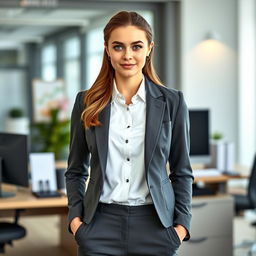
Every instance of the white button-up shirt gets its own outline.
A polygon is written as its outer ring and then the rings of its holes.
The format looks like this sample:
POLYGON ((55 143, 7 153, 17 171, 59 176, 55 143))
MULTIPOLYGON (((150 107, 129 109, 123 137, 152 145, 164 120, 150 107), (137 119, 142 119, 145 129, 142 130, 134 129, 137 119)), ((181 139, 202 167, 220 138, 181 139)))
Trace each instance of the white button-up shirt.
POLYGON ((146 100, 145 81, 144 77, 137 92, 131 99, 132 103, 128 105, 125 102, 125 98, 117 89, 115 81, 114 81, 113 87, 109 131, 108 151, 105 180, 103 186, 103 190, 100 198, 100 202, 107 203, 112 203, 128 205, 152 204, 152 199, 150 195, 145 176, 144 151, 145 128, 146 120, 146 100))

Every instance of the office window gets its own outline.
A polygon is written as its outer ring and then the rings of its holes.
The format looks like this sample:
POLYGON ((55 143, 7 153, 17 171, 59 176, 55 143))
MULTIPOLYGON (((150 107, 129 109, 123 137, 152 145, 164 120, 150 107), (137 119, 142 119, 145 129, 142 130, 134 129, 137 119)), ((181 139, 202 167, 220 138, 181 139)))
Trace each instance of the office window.
POLYGON ((145 10, 146 11, 137 11, 138 13, 144 17, 151 27, 154 32, 154 16, 152 12, 153 11, 149 11, 145 10))
POLYGON ((69 100, 70 104, 70 112, 71 110, 71 105, 72 107, 77 93, 80 89, 81 85, 80 72, 80 41, 78 37, 73 37, 68 39, 64 42, 64 77, 66 89, 67 96, 69 100))
MULTIPOLYGON (((99 27, 94 29, 93 29, 88 32, 86 40, 87 47, 86 52, 87 59, 86 72, 86 78, 87 84, 84 86, 86 89, 91 87, 98 75, 102 64, 103 55, 104 49, 103 30, 104 26, 99 27)), ((154 27, 153 25, 154 21, 154 17, 152 11, 148 11, 144 10, 146 11, 138 11, 138 13, 142 15, 147 21, 151 26, 154 31, 154 27)))
POLYGON ((88 46, 86 50, 87 58, 88 61, 86 67, 87 65, 86 75, 87 73, 87 80, 86 78, 87 84, 84 86, 89 89, 97 77, 98 74, 100 70, 102 63, 103 54, 104 48, 103 31, 103 27, 98 27, 98 28, 91 30, 87 35, 87 42, 86 42, 88 46))
POLYGON ((48 45, 43 47, 42 50, 42 79, 47 81, 51 81, 56 79, 57 78, 56 59, 57 58, 56 53, 56 47, 54 44, 50 44, 48 45))

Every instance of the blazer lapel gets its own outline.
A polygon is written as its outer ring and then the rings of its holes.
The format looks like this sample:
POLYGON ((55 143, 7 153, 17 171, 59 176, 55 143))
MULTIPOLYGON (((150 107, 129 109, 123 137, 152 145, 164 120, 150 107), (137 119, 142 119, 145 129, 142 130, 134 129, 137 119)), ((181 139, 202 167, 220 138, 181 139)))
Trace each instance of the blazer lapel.
POLYGON ((95 131, 96 141, 99 158, 101 168, 102 172, 103 179, 104 181, 106 165, 107 160, 108 148, 109 128, 110 115, 111 105, 111 99, 110 102, 108 104, 102 111, 99 115, 99 120, 101 121, 102 125, 103 126, 97 126, 95 127, 95 131))
POLYGON ((159 86, 154 84, 145 77, 146 97, 146 119, 145 142, 145 167, 146 173, 147 173, 154 151, 156 145, 158 140, 161 129, 164 113, 166 103, 162 99, 158 99, 163 95, 159 89, 158 87, 159 86))

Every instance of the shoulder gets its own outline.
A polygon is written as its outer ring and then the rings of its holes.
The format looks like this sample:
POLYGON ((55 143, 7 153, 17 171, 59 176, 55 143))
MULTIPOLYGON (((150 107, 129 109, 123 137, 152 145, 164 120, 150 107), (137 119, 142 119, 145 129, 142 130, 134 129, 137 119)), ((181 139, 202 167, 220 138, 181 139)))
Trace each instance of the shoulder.
POLYGON ((83 98, 85 95, 87 91, 88 90, 82 90, 84 91, 79 91, 77 94, 76 98, 79 99, 83 98))
POLYGON ((165 85, 159 85, 159 87, 162 93, 169 99, 175 100, 179 100, 180 96, 182 95, 179 95, 183 93, 182 92, 176 89, 166 87, 165 85))
POLYGON ((166 102, 168 102, 172 105, 179 105, 181 101, 185 100, 184 99, 182 91, 176 89, 170 88, 164 85, 158 85, 153 83, 153 85, 157 87, 160 91, 164 97, 166 102))
POLYGON ((75 101, 75 105, 77 105, 77 107, 81 110, 83 110, 85 106, 84 101, 87 90, 83 90, 85 91, 81 91, 77 93, 75 101))

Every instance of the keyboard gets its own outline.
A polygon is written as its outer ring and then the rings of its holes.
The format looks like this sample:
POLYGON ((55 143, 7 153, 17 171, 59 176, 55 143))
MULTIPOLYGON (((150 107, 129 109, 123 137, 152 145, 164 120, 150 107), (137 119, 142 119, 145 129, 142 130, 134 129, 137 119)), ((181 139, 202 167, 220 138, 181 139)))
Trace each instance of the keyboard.
POLYGON ((59 197, 63 196, 57 191, 47 191, 43 192, 33 192, 34 195, 39 198, 48 198, 59 197))
POLYGON ((193 173, 194 177, 198 177, 213 176, 220 176, 222 175, 222 171, 214 168, 208 168, 206 169, 197 169, 193 170, 193 173))
POLYGON ((222 173, 223 175, 232 176, 240 176, 241 174, 237 171, 223 171, 222 173))

